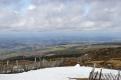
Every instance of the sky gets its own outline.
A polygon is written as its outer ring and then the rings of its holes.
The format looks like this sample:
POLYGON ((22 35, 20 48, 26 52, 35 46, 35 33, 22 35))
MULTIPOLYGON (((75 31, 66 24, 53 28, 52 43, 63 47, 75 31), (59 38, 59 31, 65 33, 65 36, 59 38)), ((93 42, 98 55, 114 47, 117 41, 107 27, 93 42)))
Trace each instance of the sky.
POLYGON ((88 31, 86 32, 95 31, 111 31, 120 32, 121 30, 121 0, 0 0, 0 31, 36 31, 50 31, 59 30, 78 31, 88 31))

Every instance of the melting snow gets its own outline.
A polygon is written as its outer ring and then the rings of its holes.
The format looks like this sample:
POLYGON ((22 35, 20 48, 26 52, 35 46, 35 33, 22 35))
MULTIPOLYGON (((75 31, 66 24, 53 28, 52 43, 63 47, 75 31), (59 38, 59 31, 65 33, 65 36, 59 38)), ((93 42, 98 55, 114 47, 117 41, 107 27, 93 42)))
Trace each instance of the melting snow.
MULTIPOLYGON (((0 80, 70 80, 67 78, 88 78, 89 74, 92 69, 91 67, 87 67, 81 66, 78 64, 76 66, 64 67, 59 67, 49 68, 34 70, 27 72, 15 74, 0 74, 0 80)), ((114 70, 103 69, 103 73, 109 73, 111 72, 117 74, 117 72, 118 71, 114 70)), ((98 67, 96 70, 100 70, 98 67)))

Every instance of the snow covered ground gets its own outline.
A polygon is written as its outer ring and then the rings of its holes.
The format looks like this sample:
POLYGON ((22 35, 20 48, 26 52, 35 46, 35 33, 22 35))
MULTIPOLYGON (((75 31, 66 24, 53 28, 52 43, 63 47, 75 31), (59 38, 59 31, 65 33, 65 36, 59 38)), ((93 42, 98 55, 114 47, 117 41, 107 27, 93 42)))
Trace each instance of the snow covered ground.
MULTIPOLYGON (((49 68, 34 70, 27 72, 15 74, 0 74, 0 80, 69 80, 69 78, 88 78, 89 74, 92 69, 93 68, 89 67, 80 66, 77 64, 76 66, 64 67, 59 67, 49 68)), ((118 71, 114 70, 103 69, 103 73, 111 73, 109 72, 116 74, 118 73, 116 72, 118 71)), ((96 70, 100 70, 98 67, 96 70)))

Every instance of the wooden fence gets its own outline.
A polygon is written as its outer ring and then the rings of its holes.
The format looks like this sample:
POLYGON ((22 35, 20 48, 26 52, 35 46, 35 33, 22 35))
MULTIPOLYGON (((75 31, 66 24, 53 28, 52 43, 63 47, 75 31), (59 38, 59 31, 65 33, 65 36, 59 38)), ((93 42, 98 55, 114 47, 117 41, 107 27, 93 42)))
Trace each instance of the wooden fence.
POLYGON ((104 70, 102 69, 99 71, 95 71, 95 68, 92 68, 94 69, 90 72, 89 79, 87 80, 121 80, 121 75, 120 71, 117 71, 117 74, 109 73, 105 73, 101 72, 104 70))
POLYGON ((48 60, 44 59, 37 61, 36 57, 34 60, 35 61, 22 61, 22 62, 21 64, 21 60, 17 60, 13 62, 9 61, 9 60, 5 62, 0 64, 0 74, 5 74, 18 73, 25 72, 31 70, 40 69, 41 68, 52 67, 56 67, 60 66, 63 62, 63 59, 57 60, 52 61, 54 60, 48 60))

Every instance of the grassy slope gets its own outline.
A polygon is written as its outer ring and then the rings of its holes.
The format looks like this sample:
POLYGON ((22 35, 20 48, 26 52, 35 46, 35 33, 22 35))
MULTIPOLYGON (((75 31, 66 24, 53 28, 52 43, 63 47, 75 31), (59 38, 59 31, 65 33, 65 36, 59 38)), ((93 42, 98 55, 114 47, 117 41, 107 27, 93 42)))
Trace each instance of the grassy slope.
MULTIPOLYGON (((43 54, 50 58, 58 58, 67 57, 71 59, 68 61, 72 61, 71 57, 80 57, 84 55, 84 54, 88 54, 88 60, 85 60, 85 64, 88 65, 91 63, 96 63, 100 65, 98 66, 107 66, 107 64, 111 64, 115 67, 121 67, 121 46, 119 45, 114 45, 116 44, 110 45, 105 44, 107 45, 102 44, 104 45, 76 45, 78 44, 74 45, 70 45, 71 44, 67 45, 62 45, 50 47, 48 47, 44 49, 40 49, 39 51, 39 49, 36 51, 30 52, 26 52, 20 53, 22 52, 16 53, 18 52, 10 53, 9 55, 9 53, 5 56, 9 57, 18 56, 20 54, 26 55, 25 54, 28 56, 29 54, 31 58, 31 55, 39 55, 41 56, 43 54), (53 55, 50 55, 51 54, 53 55)), ((74 60, 76 60, 77 59, 73 59, 73 60, 73 62, 77 62, 75 61, 74 60)), ((71 64, 71 63, 72 62, 68 63, 71 64)))

